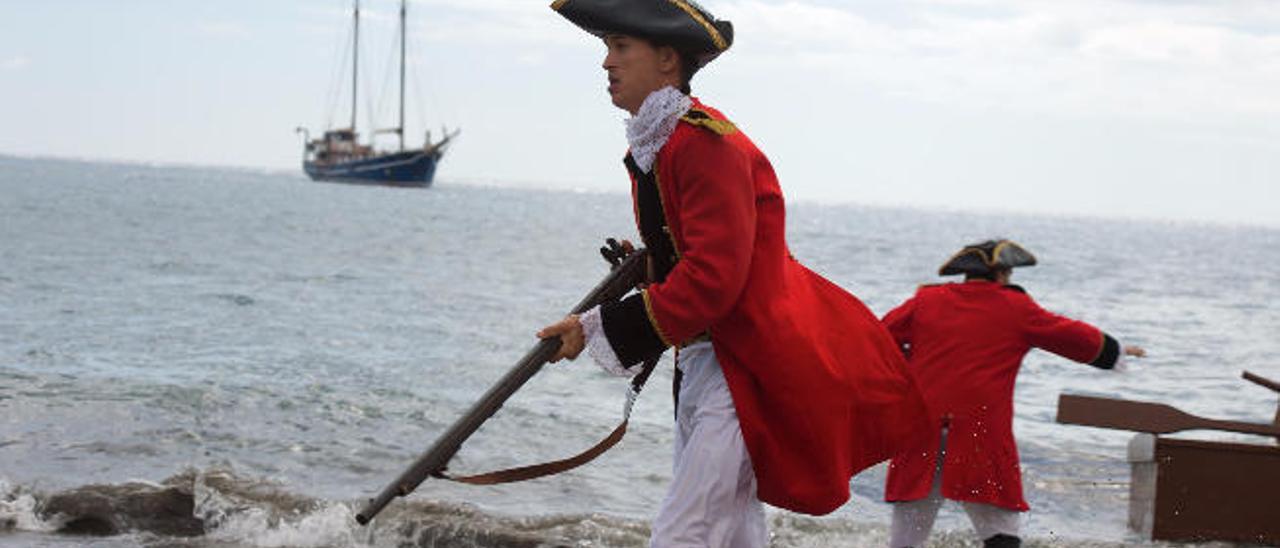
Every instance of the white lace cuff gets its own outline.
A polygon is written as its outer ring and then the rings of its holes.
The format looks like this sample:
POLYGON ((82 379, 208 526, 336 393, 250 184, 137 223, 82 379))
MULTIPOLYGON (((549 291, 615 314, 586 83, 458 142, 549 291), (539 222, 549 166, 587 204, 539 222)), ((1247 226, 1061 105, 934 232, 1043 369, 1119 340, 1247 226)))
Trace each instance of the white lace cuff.
POLYGON ((629 377, 635 374, 623 366, 613 349, 604 331, 600 307, 596 306, 579 316, 579 320, 583 328, 586 351, 597 364, 607 372, 616 376, 629 377))

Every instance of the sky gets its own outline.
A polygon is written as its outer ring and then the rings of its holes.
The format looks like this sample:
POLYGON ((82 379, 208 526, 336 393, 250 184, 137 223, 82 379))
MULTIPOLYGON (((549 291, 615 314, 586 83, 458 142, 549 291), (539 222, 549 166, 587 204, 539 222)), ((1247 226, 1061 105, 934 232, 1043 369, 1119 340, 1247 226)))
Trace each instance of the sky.
MULTIPOLYGON (((703 0, 705 8, 736 25, 735 45, 694 79, 694 94, 725 112, 770 157, 789 200, 899 207, 1280 225, 1280 3, 1273 0, 703 0)), ((248 167, 300 173, 302 141, 294 128, 321 129, 349 121, 349 72, 341 62, 349 36, 350 0, 57 0, 0 0, 0 154, 172 164, 248 167)), ((547 0, 411 0, 408 134, 412 145, 427 128, 461 128, 462 133, 439 168, 438 183, 503 185, 623 192, 628 185, 622 165, 625 114, 607 100, 602 44, 554 14, 547 0)), ((363 0, 360 128, 394 126, 393 46, 396 0, 363 0)))

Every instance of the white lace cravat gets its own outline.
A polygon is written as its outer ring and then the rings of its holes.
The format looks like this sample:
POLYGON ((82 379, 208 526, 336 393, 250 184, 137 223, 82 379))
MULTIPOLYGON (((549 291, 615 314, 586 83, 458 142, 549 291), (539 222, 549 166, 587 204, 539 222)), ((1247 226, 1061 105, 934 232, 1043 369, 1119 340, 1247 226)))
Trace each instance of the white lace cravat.
POLYGON ((659 150, 663 147, 675 129, 679 120, 693 105, 692 99, 672 86, 667 86, 649 94, 636 114, 626 121, 626 134, 630 147, 631 155, 640 169, 646 173, 650 172, 659 150))

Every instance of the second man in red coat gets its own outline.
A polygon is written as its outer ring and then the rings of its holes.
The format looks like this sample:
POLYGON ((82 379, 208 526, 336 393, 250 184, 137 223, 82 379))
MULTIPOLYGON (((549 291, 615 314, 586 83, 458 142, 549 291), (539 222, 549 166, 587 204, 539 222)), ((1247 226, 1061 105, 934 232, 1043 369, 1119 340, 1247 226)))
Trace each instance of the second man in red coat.
POLYGON ((1116 339, 1091 325, 1045 311, 1020 287, 1009 283, 1012 268, 1036 264, 1033 254, 1009 240, 993 240, 965 247, 942 266, 940 275, 965 275, 965 282, 922 286, 913 297, 886 315, 883 321, 908 356, 908 367, 925 397, 933 425, 930 437, 891 460, 885 498, 894 504, 890 548, 923 547, 944 498, 961 502, 986 548, 1016 548, 1019 544, 1019 514, 1029 508, 1023 497, 1019 460, 1012 429, 1014 384, 1024 356, 1034 347, 1102 369, 1115 369, 1124 356, 1144 356, 1144 351, 1136 346, 1122 347, 1116 339))

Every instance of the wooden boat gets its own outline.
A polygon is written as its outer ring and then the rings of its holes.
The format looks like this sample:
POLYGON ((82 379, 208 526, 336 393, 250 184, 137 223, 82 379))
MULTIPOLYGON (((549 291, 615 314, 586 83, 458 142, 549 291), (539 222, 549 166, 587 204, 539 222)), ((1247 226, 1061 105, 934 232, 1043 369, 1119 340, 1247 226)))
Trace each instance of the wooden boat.
POLYGON ((353 45, 351 121, 349 127, 329 129, 319 138, 312 140, 308 131, 300 126, 297 131, 303 134, 305 143, 303 166, 305 172, 312 180, 414 187, 428 187, 432 185, 437 167, 448 145, 458 132, 445 131, 440 140, 433 142, 429 131, 425 136, 424 145, 419 148, 405 148, 405 93, 406 1, 402 0, 400 8, 400 51, 399 122, 397 127, 375 130, 374 134, 393 133, 399 136, 399 149, 390 151, 379 151, 371 144, 361 144, 356 130, 359 63, 359 37, 360 3, 356 0, 353 12, 353 45))
MULTIPOLYGON (((1059 397, 1057 422, 1143 432, 1130 441, 1128 457, 1132 476, 1130 490, 1129 528, 1154 540, 1187 541, 1226 541, 1280 546, 1280 446, 1280 403, 1272 424, 1205 419, 1162 404, 1064 394, 1059 397), (1194 429, 1207 429, 1259 435, 1272 438, 1273 444, 1235 443, 1168 438, 1160 435, 1194 429)), ((1280 394, 1280 383, 1245 371, 1244 378, 1280 394)))

